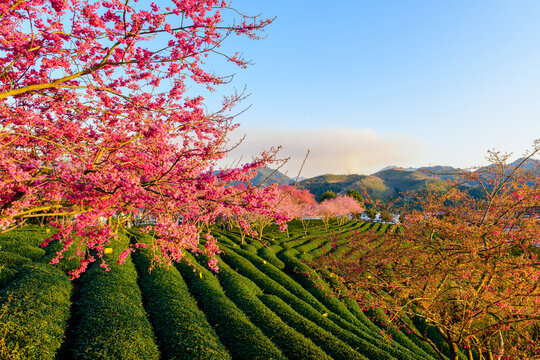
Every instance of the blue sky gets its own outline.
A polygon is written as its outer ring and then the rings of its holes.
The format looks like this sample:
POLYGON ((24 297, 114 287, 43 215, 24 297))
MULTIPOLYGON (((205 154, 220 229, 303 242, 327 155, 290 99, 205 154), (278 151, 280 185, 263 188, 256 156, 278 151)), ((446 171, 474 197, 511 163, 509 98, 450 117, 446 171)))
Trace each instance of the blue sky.
MULTIPOLYGON (((232 70, 226 67, 217 67, 216 72, 233 71, 237 73, 232 87, 241 88, 246 85, 251 97, 245 102, 252 107, 236 119, 242 125, 236 136, 246 134, 246 141, 231 155, 246 158, 271 145, 283 145, 282 155, 291 157, 289 172, 293 174, 308 147, 312 151, 303 175, 310 176, 326 173, 371 173, 387 165, 416 166, 440 164, 464 167, 484 164, 487 150, 493 148, 519 155, 531 146, 533 140, 540 137, 540 8, 539 1, 459 1, 295 1, 233 0, 232 5, 244 12, 278 18, 267 29, 265 39, 257 41, 233 39, 225 47, 238 50, 255 64, 246 70, 232 70)), ((231 91, 229 87, 220 89, 220 95, 231 91)))

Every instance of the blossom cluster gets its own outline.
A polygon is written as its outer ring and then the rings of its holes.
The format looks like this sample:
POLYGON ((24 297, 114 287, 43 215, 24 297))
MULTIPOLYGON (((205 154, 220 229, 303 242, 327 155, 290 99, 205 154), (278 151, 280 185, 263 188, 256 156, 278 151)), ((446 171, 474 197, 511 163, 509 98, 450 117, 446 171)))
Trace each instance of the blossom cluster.
MULTIPOLYGON (((43 219, 59 230, 44 245, 55 239, 65 244, 54 261, 58 261, 69 247, 77 246, 82 266, 71 274, 76 277, 91 263, 103 257, 104 250, 120 228, 145 218, 155 220, 156 251, 169 260, 179 260, 185 250, 206 252, 211 257, 218 251, 212 239, 208 239, 204 248, 198 247, 201 229, 212 223, 217 215, 228 209, 235 211, 246 206, 279 218, 278 214, 264 204, 274 196, 272 188, 241 187, 229 186, 230 182, 246 182, 259 168, 274 160, 275 151, 266 152, 253 162, 237 169, 218 169, 215 163, 225 155, 227 136, 236 126, 231 115, 231 107, 241 99, 241 94, 227 98, 220 109, 209 114, 201 96, 188 96, 186 89, 192 84, 202 84, 212 90, 226 79, 204 69, 204 56, 221 54, 227 60, 243 67, 246 63, 235 54, 230 56, 216 51, 230 34, 246 35, 253 38, 271 21, 242 15, 220 0, 163 1, 158 4, 145 2, 70 0, 38 0, 34 1, 0 1, 0 231, 6 231, 33 219, 43 219), (241 19, 227 25, 222 14, 227 10, 241 19)), ((123 262, 130 250, 126 250, 118 261, 123 262)))

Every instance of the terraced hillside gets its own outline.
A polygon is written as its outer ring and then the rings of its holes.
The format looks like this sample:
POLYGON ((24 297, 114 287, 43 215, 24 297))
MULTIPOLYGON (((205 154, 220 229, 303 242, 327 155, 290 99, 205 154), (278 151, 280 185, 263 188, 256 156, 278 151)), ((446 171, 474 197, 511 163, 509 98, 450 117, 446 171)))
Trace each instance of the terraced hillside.
POLYGON ((219 260, 220 273, 208 271, 204 258, 189 256, 190 264, 182 263, 168 269, 158 268, 147 272, 152 259, 149 249, 137 252, 122 265, 117 265, 112 259, 136 237, 144 241, 151 241, 148 235, 135 232, 121 236, 121 242, 115 243, 109 256, 110 272, 94 263, 80 279, 70 282, 65 271, 75 265, 69 261, 47 266, 59 245, 43 249, 37 245, 48 234, 46 229, 33 227, 0 235, 0 259, 4 267, 0 272, 0 359, 389 359, 437 359, 428 346, 393 329, 391 340, 382 334, 378 324, 370 320, 374 314, 363 312, 355 302, 330 296, 324 279, 332 281, 329 275, 313 276, 313 270, 302 262, 329 252, 344 252, 346 247, 339 246, 356 233, 377 226, 379 231, 395 231, 392 227, 351 222, 326 230, 319 224, 311 225, 306 235, 300 226, 290 225, 289 237, 271 228, 263 239, 265 244, 248 238, 244 244, 236 232, 215 232, 223 251, 219 260))

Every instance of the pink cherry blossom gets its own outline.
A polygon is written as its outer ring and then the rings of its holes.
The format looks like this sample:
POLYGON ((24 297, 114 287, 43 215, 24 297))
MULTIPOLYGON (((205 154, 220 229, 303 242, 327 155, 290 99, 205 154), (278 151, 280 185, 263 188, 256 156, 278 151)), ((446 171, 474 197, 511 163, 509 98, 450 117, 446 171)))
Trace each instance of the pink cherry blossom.
MULTIPOLYGON (((36 0, 16 2, 0 0, 0 231, 7 231, 33 218, 44 218, 59 231, 44 243, 60 240, 65 246, 53 262, 59 260, 67 249, 85 243, 86 247, 97 252, 95 257, 84 256, 89 252, 79 251, 82 266, 71 274, 76 277, 92 262, 103 257, 104 248, 121 228, 146 219, 155 222, 156 245, 167 260, 180 260, 185 250, 206 252, 211 257, 218 251, 210 239, 207 247, 200 250, 198 244, 201 229, 212 223, 217 215, 228 209, 234 211, 245 207, 272 217, 282 224, 285 218, 270 207, 277 194, 273 187, 265 188, 229 186, 231 182, 247 182, 259 168, 274 162, 275 150, 265 152, 252 162, 235 169, 219 169, 215 164, 226 155, 228 133, 238 126, 232 122, 232 108, 243 96, 236 94, 224 100, 221 108, 206 112, 203 98, 185 90, 198 84, 212 91, 227 79, 204 68, 203 58, 208 55, 222 56, 243 68, 247 63, 237 55, 215 52, 228 35, 235 34, 255 38, 271 20, 241 15, 222 0, 161 1, 157 3, 120 1, 36 0)), ((121 254, 120 263, 130 253, 121 254)))

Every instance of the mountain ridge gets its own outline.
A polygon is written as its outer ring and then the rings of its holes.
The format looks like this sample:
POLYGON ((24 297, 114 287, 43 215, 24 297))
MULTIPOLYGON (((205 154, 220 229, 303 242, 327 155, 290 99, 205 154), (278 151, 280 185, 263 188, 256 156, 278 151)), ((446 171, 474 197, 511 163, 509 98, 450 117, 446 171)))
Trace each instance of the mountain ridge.
MULTIPOLYGON (((442 165, 422 166, 416 169, 388 166, 371 175, 355 174, 328 174, 320 175, 309 178, 299 179, 297 187, 301 189, 307 189, 319 200, 324 192, 329 191, 342 195, 351 190, 356 190, 361 193, 366 192, 373 200, 389 201, 409 191, 417 191, 435 187, 441 190, 445 188, 447 180, 451 180, 456 177, 455 173, 466 170, 442 165)), ((293 184, 295 180, 278 171, 268 168, 262 168, 251 183, 257 185, 284 184, 293 184)), ((522 167, 526 170, 535 169, 538 165, 538 160, 528 159, 522 167)), ((488 165, 471 171, 482 172, 495 165, 488 165)), ((519 158, 508 165, 515 166, 524 159, 519 158)))

